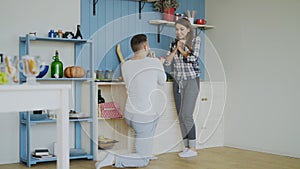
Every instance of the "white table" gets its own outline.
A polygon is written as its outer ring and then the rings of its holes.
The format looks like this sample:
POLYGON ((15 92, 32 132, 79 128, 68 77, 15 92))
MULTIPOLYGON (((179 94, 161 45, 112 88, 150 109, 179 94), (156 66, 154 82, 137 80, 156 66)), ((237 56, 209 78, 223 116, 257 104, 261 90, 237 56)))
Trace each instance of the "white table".
POLYGON ((57 111, 57 124, 56 122, 57 130, 57 169, 69 169, 69 118, 68 114, 69 110, 69 95, 70 85, 40 85, 6 85, 0 86, 0 113, 14 113, 24 111, 42 110, 46 109, 55 110, 57 111))

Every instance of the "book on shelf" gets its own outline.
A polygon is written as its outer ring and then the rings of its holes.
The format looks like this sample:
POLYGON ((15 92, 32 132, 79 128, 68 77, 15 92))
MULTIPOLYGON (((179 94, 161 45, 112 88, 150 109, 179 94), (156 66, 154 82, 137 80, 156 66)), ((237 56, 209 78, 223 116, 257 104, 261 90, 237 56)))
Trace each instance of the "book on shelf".
POLYGON ((45 156, 50 155, 49 150, 46 148, 37 148, 39 149, 35 149, 33 153, 32 154, 32 155, 37 156, 45 156))
POLYGON ((40 159, 52 158, 55 157, 53 154, 49 154, 47 155, 32 155, 32 157, 40 159))

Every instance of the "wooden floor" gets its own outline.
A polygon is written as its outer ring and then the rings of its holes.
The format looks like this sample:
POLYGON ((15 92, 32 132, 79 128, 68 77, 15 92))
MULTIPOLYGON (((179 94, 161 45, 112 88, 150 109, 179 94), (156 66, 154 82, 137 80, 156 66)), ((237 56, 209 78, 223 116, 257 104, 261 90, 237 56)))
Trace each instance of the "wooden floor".
MULTIPOLYGON (((143 169, 300 169, 300 159, 263 153, 232 148, 226 147, 220 147, 216 148, 212 148, 204 149, 198 151, 199 155, 195 157, 184 159, 178 157, 177 153, 173 153, 163 154, 158 156, 158 160, 151 161, 149 166, 148 166, 143 169)), ((96 161, 88 160, 73 160, 70 164, 70 169, 95 169, 94 165, 96 161)), ((55 161, 50 163, 40 163, 31 167, 33 169, 56 169, 55 161)), ((10 164, 8 165, 0 165, 0 169, 29 169, 23 164, 10 164)), ((104 167, 104 169, 114 169, 116 168, 110 167, 104 167)))

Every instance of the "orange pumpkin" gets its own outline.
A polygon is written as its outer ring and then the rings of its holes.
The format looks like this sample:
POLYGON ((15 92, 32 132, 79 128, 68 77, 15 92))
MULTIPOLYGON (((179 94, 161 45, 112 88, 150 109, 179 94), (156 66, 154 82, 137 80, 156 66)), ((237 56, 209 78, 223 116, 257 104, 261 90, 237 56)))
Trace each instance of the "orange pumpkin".
POLYGON ((85 75, 85 71, 82 67, 78 66, 68 66, 70 67, 66 67, 64 71, 64 73, 65 77, 70 78, 80 78, 84 76, 85 75))

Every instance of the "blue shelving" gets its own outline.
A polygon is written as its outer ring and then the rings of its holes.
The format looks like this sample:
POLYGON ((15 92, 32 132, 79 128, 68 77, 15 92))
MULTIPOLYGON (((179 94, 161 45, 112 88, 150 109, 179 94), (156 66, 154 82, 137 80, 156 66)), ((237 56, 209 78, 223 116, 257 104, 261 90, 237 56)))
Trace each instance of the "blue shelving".
POLYGON ((90 81, 88 80, 92 81, 95 79, 89 78, 37 78, 37 81, 90 81))
MULTIPOLYGON (((47 119, 43 120, 32 120, 28 121, 30 122, 30 126, 31 125, 42 123, 54 123, 57 121, 54 119, 47 119)), ((94 120, 91 118, 82 118, 78 119, 69 119, 70 122, 91 122, 94 120)), ((19 122, 22 124, 26 124, 27 119, 26 121, 26 119, 23 119, 19 122)))
MULTIPOLYGON (((56 123, 56 120, 47 118, 34 120, 30 118, 31 112, 20 112, 20 150, 19 154, 20 158, 20 162, 25 163, 29 168, 32 165, 42 162, 56 161, 56 157, 44 158, 36 158, 31 155, 33 150, 30 146, 31 140, 31 131, 31 125, 37 125, 37 126, 49 123, 56 123)), ((38 37, 34 37, 27 35, 23 37, 19 37, 19 55, 21 60, 24 55, 29 55, 31 41, 42 41, 48 43, 55 42, 70 43, 74 43, 74 60, 76 60, 79 56, 80 51, 85 44, 90 45, 90 52, 92 50, 93 44, 91 41, 84 39, 68 39, 58 38, 38 37)), ((74 142, 74 149, 82 149, 81 142, 82 138, 81 134, 82 130, 81 123, 88 123, 90 127, 89 139, 90 143, 90 149, 87 154, 82 155, 70 156, 70 159, 94 159, 93 136, 93 121, 94 116, 93 112, 94 108, 94 102, 90 102, 90 108, 89 117, 85 118, 69 119, 70 123, 74 124, 75 135, 74 142)), ((75 102, 75 111, 80 113, 81 107, 81 88, 83 82, 88 82, 90 90, 90 96, 92 97, 94 94, 94 82, 91 76, 86 78, 37 78, 37 81, 52 82, 75 82, 74 86, 75 90, 75 94, 74 98, 75 102)), ((83 58, 89 60, 89 70, 94 71, 93 60, 93 56, 92 52, 89 53, 88 58, 83 58)), ((20 74, 21 82, 26 81, 25 77, 20 74)))
POLYGON ((27 40, 34 41, 49 41, 62 42, 77 43, 85 43, 88 41, 85 39, 74 39, 58 38, 54 38, 42 37, 28 36, 24 36, 26 37, 21 37, 18 39, 22 42, 26 42, 27 40))
MULTIPOLYGON (((30 160, 31 165, 32 165, 43 162, 47 162, 56 161, 57 159, 56 157, 44 158, 39 158, 31 157, 30 160)), ((83 158, 89 159, 93 159, 93 155, 83 155, 81 156, 70 156, 70 160, 81 159, 85 159, 83 158)), ((28 159, 27 161, 27 158, 22 157, 20 158, 23 162, 27 163, 28 159)))

